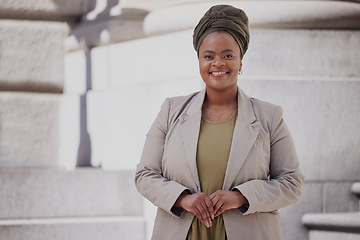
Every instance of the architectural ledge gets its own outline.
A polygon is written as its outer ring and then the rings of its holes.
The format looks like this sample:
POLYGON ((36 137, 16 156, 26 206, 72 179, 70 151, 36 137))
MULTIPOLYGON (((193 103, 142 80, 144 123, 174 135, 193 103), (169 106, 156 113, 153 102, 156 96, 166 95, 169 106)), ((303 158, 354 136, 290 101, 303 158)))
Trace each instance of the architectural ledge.
POLYGON ((352 193, 353 193, 358 197, 360 198, 360 182, 357 182, 353 184, 351 189, 352 193))
POLYGON ((348 213, 321 213, 305 214, 302 218, 302 222, 307 228, 315 230, 337 231, 338 232, 349 232, 360 233, 360 212, 348 213))
MULTIPOLYGON (((131 8, 118 8, 115 14, 110 11, 102 12, 93 19, 85 19, 73 29, 70 35, 65 42, 65 48, 68 52, 80 49, 85 49, 93 47, 115 43, 124 41, 133 40, 139 38, 144 37, 143 28, 143 21, 148 12, 148 10, 131 8)), ((87 14, 91 16, 91 13, 87 14)))
MULTIPOLYGON (((246 1, 227 1, 227 3, 240 8, 248 14, 250 27, 255 28, 291 28, 314 29, 360 29, 360 4, 355 2, 335 1, 269 1, 246 1)), ((196 2, 192 1, 181 4, 170 4, 148 14, 144 22, 144 31, 146 35, 155 35, 184 30, 193 29, 199 20, 208 9, 213 5, 217 4, 217 1, 205 2, 196 2)))
POLYGON ((66 0, 40 0, 25 0, 27 1, 19 0, 7 0, 1 1, 0 8, 0 19, 16 19, 39 20, 54 20, 59 21, 74 20, 78 17, 83 15, 92 10, 94 6, 94 0, 74 0, 70 1, 66 0))

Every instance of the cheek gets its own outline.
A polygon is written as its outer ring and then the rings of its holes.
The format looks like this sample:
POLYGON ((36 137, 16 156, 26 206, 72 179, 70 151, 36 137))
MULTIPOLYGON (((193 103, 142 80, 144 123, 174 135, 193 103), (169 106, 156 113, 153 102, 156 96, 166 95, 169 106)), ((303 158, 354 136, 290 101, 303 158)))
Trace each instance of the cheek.
POLYGON ((242 67, 241 63, 237 62, 232 65, 232 70, 233 68, 234 72, 236 72, 240 71, 242 67))
POLYGON ((199 64, 199 69, 200 73, 204 73, 208 72, 209 67, 208 64, 200 61, 199 64))

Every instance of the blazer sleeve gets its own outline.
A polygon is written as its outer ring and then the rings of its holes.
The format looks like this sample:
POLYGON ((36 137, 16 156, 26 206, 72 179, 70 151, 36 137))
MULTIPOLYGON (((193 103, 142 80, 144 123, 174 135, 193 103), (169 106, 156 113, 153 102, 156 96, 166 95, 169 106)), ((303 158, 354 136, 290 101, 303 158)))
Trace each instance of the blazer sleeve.
POLYGON ((166 99, 162 105, 161 109, 147 135, 140 162, 137 166, 135 177, 135 183, 138 190, 141 194, 155 205, 163 209, 170 214, 174 215, 176 217, 180 217, 184 211, 183 209, 173 207, 180 194, 185 191, 190 191, 186 187, 175 181, 172 181, 164 177, 162 173, 162 160, 166 137, 169 127, 169 113, 171 108, 170 99, 166 99))
POLYGON ((271 123, 269 124, 270 140, 270 173, 269 180, 254 179, 237 186, 235 186, 233 190, 238 190, 246 197, 249 203, 249 206, 243 206, 238 209, 245 215, 258 212, 269 212, 274 211, 291 204, 295 202, 300 198, 301 192, 301 188, 304 178, 301 172, 293 140, 289 131, 282 117, 283 112, 282 108, 277 106, 274 111, 271 123))

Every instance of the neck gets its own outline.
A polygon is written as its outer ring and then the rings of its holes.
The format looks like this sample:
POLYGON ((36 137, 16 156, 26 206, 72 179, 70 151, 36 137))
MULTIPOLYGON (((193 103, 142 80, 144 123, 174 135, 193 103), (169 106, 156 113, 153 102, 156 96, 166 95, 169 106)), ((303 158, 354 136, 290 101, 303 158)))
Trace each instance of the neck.
POLYGON ((237 88, 233 88, 222 91, 218 91, 208 88, 206 88, 206 97, 205 101, 207 106, 220 107, 235 105, 237 102, 237 88))

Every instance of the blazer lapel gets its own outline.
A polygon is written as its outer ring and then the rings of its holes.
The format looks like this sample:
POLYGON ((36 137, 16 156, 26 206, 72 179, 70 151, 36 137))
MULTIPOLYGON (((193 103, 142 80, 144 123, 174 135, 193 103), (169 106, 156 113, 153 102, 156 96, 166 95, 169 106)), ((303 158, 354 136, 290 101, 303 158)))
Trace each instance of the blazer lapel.
MULTIPOLYGON (((223 189, 228 190, 232 187, 233 182, 241 168, 246 158, 257 138, 259 131, 258 123, 254 114, 249 97, 238 88, 238 117, 235 126, 229 159, 223 185, 223 189)), ((201 121, 201 110, 205 95, 205 88, 194 99, 187 110, 180 117, 182 141, 187 162, 195 183, 196 187, 195 191, 200 192, 201 190, 196 161, 196 157, 199 133, 201 121)))
POLYGON ((180 116, 181 130, 182 139, 184 150, 189 167, 194 179, 196 186, 195 192, 199 192, 201 191, 197 168, 196 159, 198 140, 201 121, 201 110, 205 95, 205 89, 198 94, 190 105, 188 109, 184 114, 180 116))
POLYGON ((235 126, 232 143, 231 149, 228 162, 227 168, 223 185, 223 190, 231 190, 232 184, 250 151, 257 138, 259 131, 258 123, 254 114, 250 100, 250 98, 238 88, 238 117, 235 126))

